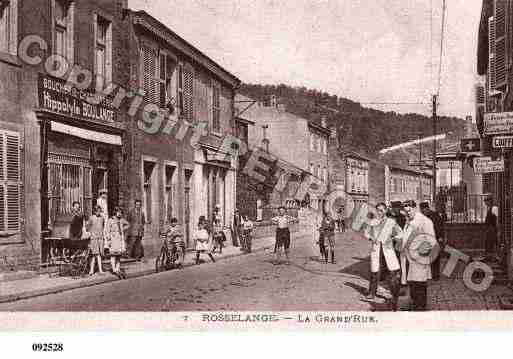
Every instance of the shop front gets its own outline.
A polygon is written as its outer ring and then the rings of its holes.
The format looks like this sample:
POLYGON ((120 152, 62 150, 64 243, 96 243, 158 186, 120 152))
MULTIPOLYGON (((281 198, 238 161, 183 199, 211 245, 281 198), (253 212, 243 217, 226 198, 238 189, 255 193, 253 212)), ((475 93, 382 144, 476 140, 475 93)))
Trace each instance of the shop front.
MULTIPOLYGON (((219 151, 218 147, 204 144, 195 151, 194 169, 191 173, 193 178, 192 183, 192 198, 193 198, 191 211, 192 215, 191 222, 191 228, 195 228, 200 216, 205 216, 208 221, 212 221, 215 208, 219 206, 219 213, 225 230, 225 234, 229 244, 231 240, 230 228, 233 218, 235 206, 235 188, 236 184, 235 165, 235 159, 226 154, 219 156, 219 151)), ((191 241, 190 245, 195 245, 191 241)))
POLYGON ((513 137, 513 126, 511 126, 511 120, 513 117, 513 113, 509 112, 501 112, 493 113, 491 112, 477 117, 477 126, 482 139, 481 141, 482 155, 491 159, 503 161, 502 171, 485 173, 482 174, 483 185, 482 192, 493 199, 493 205, 497 210, 497 227, 498 237, 497 254, 500 258, 501 265, 506 271, 510 280, 513 279, 513 254, 512 239, 513 235, 512 218, 511 194, 513 190, 513 156, 512 149, 507 142, 497 146, 499 137, 513 137))
POLYGON ((69 236, 69 227, 72 217, 73 202, 79 202, 83 212, 88 217, 91 213, 93 208, 98 202, 105 201, 109 216, 116 205, 123 205, 125 185, 123 180, 124 174, 123 138, 125 131, 123 123, 119 121, 117 112, 107 100, 95 104, 90 102, 87 93, 67 85, 62 81, 40 74, 39 79, 39 107, 36 113, 41 129, 41 189, 42 263, 47 262, 55 240, 61 239, 65 241, 69 236), (103 199, 98 201, 100 195, 103 199))

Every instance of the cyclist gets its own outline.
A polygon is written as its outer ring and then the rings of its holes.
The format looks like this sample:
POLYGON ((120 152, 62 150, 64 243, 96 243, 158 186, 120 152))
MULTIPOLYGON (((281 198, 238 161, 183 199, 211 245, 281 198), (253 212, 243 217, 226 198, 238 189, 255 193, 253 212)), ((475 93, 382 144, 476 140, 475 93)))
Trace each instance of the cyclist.
POLYGON ((170 220, 169 224, 161 234, 165 237, 165 243, 167 247, 168 253, 168 258, 174 258, 175 251, 177 254, 175 263, 178 267, 182 266, 185 259, 185 244, 184 240, 183 229, 178 223, 178 219, 174 217, 170 220))

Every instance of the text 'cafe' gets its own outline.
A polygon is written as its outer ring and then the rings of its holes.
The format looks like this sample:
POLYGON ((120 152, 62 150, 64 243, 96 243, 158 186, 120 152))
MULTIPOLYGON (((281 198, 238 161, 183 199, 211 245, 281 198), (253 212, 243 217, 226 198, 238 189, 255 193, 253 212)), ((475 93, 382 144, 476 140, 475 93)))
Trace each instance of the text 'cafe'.
MULTIPOLYGON (((111 98, 106 98, 101 101, 96 101, 91 92, 81 90, 62 80, 39 73, 38 88, 39 108, 36 112, 41 125, 41 156, 43 160, 41 178, 42 193, 41 220, 43 234, 51 238, 68 237, 68 227, 72 217, 72 204, 76 201, 80 202, 85 214, 89 215, 100 193, 106 190, 109 211, 123 199, 126 186, 120 179, 126 177, 123 173, 123 138, 126 130, 124 123, 113 106, 111 98)), ((48 254, 43 245, 42 253, 44 263, 48 254)))

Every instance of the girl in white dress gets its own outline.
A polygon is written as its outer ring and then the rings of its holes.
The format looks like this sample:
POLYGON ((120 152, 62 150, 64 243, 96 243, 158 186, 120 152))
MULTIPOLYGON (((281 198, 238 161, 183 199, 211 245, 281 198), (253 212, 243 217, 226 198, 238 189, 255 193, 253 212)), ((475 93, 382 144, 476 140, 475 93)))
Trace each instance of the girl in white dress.
POLYGON ((210 235, 207 230, 205 221, 200 220, 198 224, 198 228, 193 234, 193 238, 196 242, 196 264, 200 264, 200 253, 207 253, 211 260, 215 263, 215 260, 211 252, 212 245, 210 235))

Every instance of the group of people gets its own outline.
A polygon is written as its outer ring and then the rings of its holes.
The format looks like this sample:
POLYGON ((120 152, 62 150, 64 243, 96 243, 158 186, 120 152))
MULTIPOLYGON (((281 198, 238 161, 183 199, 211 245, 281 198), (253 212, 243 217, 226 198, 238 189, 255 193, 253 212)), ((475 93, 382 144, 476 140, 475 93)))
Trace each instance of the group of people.
POLYGON ((115 207, 110 218, 103 200, 106 196, 102 193, 92 211, 92 215, 87 218, 82 212, 80 203, 77 201, 73 202, 72 220, 70 224, 69 233, 70 240, 90 240, 88 245, 90 252, 90 266, 89 275, 94 275, 96 265, 100 274, 104 273, 102 262, 102 258, 108 255, 110 257, 112 273, 122 279, 126 278, 126 273, 120 269, 121 256, 128 255, 140 261, 144 255, 144 251, 142 245, 142 239, 146 222, 144 215, 141 209, 141 201, 135 200, 135 207, 129 214, 128 219, 124 218, 124 213, 122 208, 118 206, 115 207))
POLYGON ((378 203, 375 207, 376 212, 369 212, 363 233, 371 242, 370 261, 371 273, 368 292, 365 299, 371 301, 375 300, 381 275, 388 271, 388 282, 390 291, 392 295, 391 301, 392 309, 397 310, 398 297, 402 286, 408 285, 414 311, 425 311, 427 304, 427 280, 438 280, 440 275, 440 257, 441 249, 445 244, 444 238, 443 219, 439 213, 430 209, 428 203, 421 203, 418 211, 416 201, 410 200, 402 203, 394 208, 388 208, 385 203, 378 203))
MULTIPOLYGON (((192 234, 192 238, 195 243, 195 261, 197 265, 201 263, 201 255, 207 255, 214 263, 215 259, 213 255, 216 251, 221 255, 225 244, 226 240, 220 206, 216 205, 213 212, 211 222, 204 215, 200 216, 195 230, 192 234)), ((240 245, 241 251, 251 253, 251 238, 254 225, 252 221, 250 221, 246 215, 241 216, 238 210, 235 210, 232 232, 232 236, 234 245, 240 245)), ((168 242, 168 246, 174 246, 179 253, 176 265, 180 266, 183 262, 185 258, 185 245, 183 228, 179 225, 177 218, 172 218, 161 234, 168 242)))

